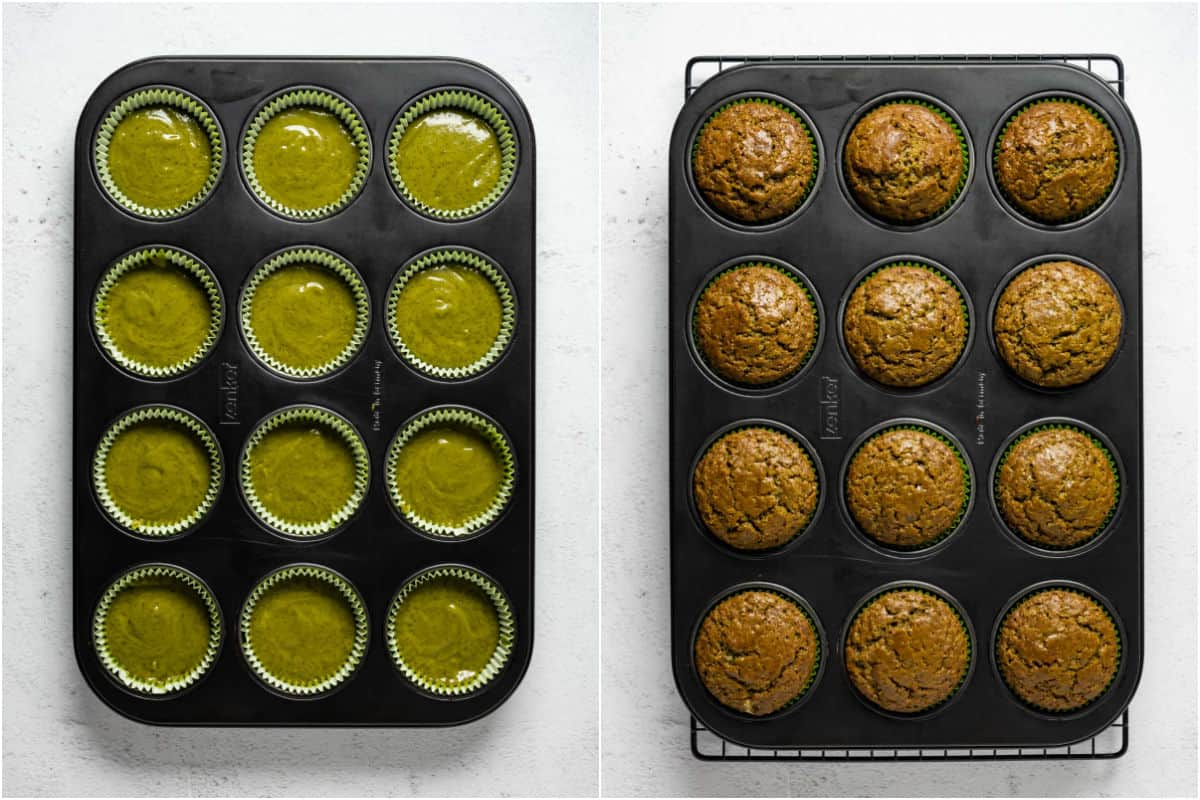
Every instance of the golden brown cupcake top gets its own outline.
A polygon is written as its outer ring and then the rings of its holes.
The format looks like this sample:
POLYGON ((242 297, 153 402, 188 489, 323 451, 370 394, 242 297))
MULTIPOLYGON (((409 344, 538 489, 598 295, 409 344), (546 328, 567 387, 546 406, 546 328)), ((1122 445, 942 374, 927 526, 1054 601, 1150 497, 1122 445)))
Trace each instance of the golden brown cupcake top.
POLYGON ((1108 127, 1086 108, 1075 103, 1057 100, 1036 103, 1020 112, 1010 121, 1001 135, 995 160, 995 177, 1000 188, 1018 210, 1035 219, 1050 223, 1065 221, 1087 212, 1106 197, 1115 182, 1118 164, 1116 140, 1108 127))
POLYGON ((896 713, 920 713, 950 699, 965 676, 971 662, 971 646, 962 620, 948 602, 927 592, 913 589, 897 589, 883 594, 866 605, 855 617, 848 632, 845 647, 846 668, 853 685, 867 700, 884 709, 896 713))
POLYGON ((819 487, 816 473, 810 458, 799 443, 782 432, 766 428, 748 428, 727 434, 713 443, 697 465, 693 480, 693 491, 697 509, 706 527, 722 541, 737 549, 758 550, 780 547, 801 532, 811 519, 818 502, 819 487))
POLYGON ((949 532, 956 523, 968 497, 967 479, 961 462, 952 445, 926 432, 897 427, 869 438, 853 456, 848 467, 845 490, 848 509, 863 532, 882 544, 902 548, 918 548, 933 544, 949 532))
POLYGON ((1063 713, 1080 708, 1102 696, 1118 672, 1121 647, 1115 623, 1097 601, 1078 592, 1064 589, 1051 589, 1034 594, 1018 603, 1005 618, 1000 628, 996 645, 998 666, 1006 684, 1024 701, 1038 708, 1063 713))
POLYGON ((843 331, 848 351, 859 368, 871 378, 889 386, 910 388, 925 385, 941 377, 956 363, 965 346, 968 330, 961 296, 949 280, 921 267, 904 265, 888 267, 867 278, 852 293, 843 318, 843 331))
POLYGON ((693 156, 693 169, 697 187, 712 206, 733 219, 750 223, 764 222, 784 216, 799 206, 811 187, 816 171, 812 137, 804 123, 788 110, 762 100, 734 103, 714 114, 699 132, 693 156))
POLYGON ((712 368, 728 380, 749 385, 767 384, 786 378, 802 366, 815 346, 818 327, 816 313, 807 292, 792 278, 771 267, 752 265, 730 270, 720 275, 703 291, 696 308, 695 329, 698 346, 712 368))
POLYGON ((998 471, 996 498, 1002 516, 1014 531, 1035 544, 1055 548, 1068 548, 1081 544, 1100 532, 1118 500, 1117 478, 1104 449, 1081 431, 1067 428, 1053 428, 1035 432, 1019 440, 1003 458, 998 471))
POLYGON ((1036 385, 1049 388, 1065 388, 1085 382, 1103 369, 1115 353, 1119 344, 1123 322, 1120 303, 1113 289, 1103 277, 1093 270, 1070 261, 1055 261, 1036 265, 1021 272, 1005 288, 996 305, 994 324, 995 341, 1001 357, 1017 375, 1036 385))
POLYGON ((943 115, 919 103, 899 102, 880 106, 867 113, 857 122, 846 141, 844 156, 845 177, 849 188, 861 205, 872 214, 891 222, 914 223, 931 218, 944 209, 956 196, 967 168, 959 137, 953 125, 943 115))
POLYGON ((796 603, 770 591, 752 590, 730 596, 717 604, 701 623, 695 644, 695 664, 702 683, 719 702, 737 711, 756 716, 766 715, 782 709, 806 691, 819 663, 820 643, 814 625, 796 603))

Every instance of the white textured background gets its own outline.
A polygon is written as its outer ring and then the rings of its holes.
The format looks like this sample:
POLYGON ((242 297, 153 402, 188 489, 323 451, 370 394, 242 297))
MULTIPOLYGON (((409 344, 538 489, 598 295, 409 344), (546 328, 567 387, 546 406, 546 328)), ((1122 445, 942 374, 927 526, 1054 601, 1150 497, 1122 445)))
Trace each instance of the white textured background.
POLYGON ((595 7, 259 6, 171 5, 8 7, 4 7, 4 255, 3 784, 7 795, 247 794, 360 795, 595 794, 597 782, 597 473, 597 203, 596 138, 597 33, 595 7), (91 91, 109 73, 131 60, 154 54, 273 54, 458 55, 488 64, 510 82, 529 107, 537 138, 538 215, 537 576, 536 638, 531 667, 514 696, 491 716, 461 729, 415 731, 161 729, 142 726, 119 717, 91 694, 74 664, 70 631, 72 142, 78 115, 91 91))
POLYGON ((958 5, 935 8, 904 3, 888 6, 604 6, 601 10, 603 151, 602 247, 603 537, 603 786, 605 794, 730 795, 1196 795, 1196 579, 1195 418, 1196 24, 1195 6, 958 5), (1130 754, 1114 762, 881 765, 706 764, 691 759, 687 744, 687 711, 675 691, 669 664, 667 448, 667 144, 680 105, 685 62, 693 55, 997 52, 1116 52, 1127 66, 1127 99, 1140 128, 1144 175, 1144 309, 1146 657, 1141 686, 1131 708, 1132 729, 1130 754))

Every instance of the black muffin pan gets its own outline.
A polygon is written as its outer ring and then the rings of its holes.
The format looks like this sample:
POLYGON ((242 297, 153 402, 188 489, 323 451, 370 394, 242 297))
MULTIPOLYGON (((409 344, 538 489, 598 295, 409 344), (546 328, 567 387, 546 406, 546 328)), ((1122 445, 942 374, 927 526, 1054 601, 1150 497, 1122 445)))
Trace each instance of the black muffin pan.
POLYGON ((871 59, 764 59, 723 70, 696 89, 677 117, 670 144, 670 463, 672 662, 678 691, 700 726, 737 745, 765 749, 1054 747, 1090 738, 1118 718, 1130 701, 1140 678, 1143 640, 1141 320, 1141 165, 1137 131, 1127 105, 1105 83, 1089 71, 1063 64, 961 58, 952 63, 920 58, 887 64, 871 59), (990 321, 993 301, 1020 265, 1058 255, 1096 266, 1117 289, 1125 312, 1123 339, 1109 367, 1080 387, 1053 391, 1037 389, 1017 379, 994 352, 990 321), (843 638, 859 602, 895 584, 935 587, 961 609, 973 634, 973 668, 959 693, 931 713, 906 718, 881 712, 856 696, 843 665, 843 638), (958 531, 926 552, 902 553, 875 546, 856 530, 841 498, 844 465, 865 434, 885 422, 909 420, 941 430, 958 443, 974 475, 972 502, 958 531), (890 390, 857 371, 839 335, 842 306, 866 269, 883 260, 915 259, 944 266, 965 291, 972 333, 963 356, 947 377, 919 390, 890 390), (691 499, 692 469, 715 435, 745 421, 770 422, 801 437, 819 463, 823 499, 806 533, 771 554, 741 554, 720 542, 702 526, 691 499), (803 598, 824 630, 823 670, 801 704, 755 719, 728 709, 706 692, 692 661, 697 624, 717 599, 747 585, 772 586, 803 598), (1002 683, 992 656, 996 625, 1012 600, 1045 583, 1085 586, 1106 604, 1117 620, 1123 646, 1120 673, 1106 694, 1080 712, 1050 716, 1025 707, 1002 683), (1117 459, 1123 491, 1109 527, 1085 547, 1062 553, 1033 548, 1008 531, 995 508, 990 489, 996 461, 1013 437, 1034 422, 1064 420, 1100 434, 1117 459), (951 209, 929 224, 892 226, 860 209, 841 179, 842 144, 857 117, 889 95, 932 98, 961 122, 972 158, 966 187, 951 209), (1121 148, 1117 186, 1101 206, 1083 219, 1055 227, 1031 222, 1009 207, 990 178, 993 143, 1006 118, 1027 100, 1046 94, 1081 98, 1105 115, 1121 148), (749 94, 774 97, 802 111, 818 140, 821 167, 815 187, 797 212, 767 225, 739 225, 710 207, 695 188, 690 152, 700 125, 725 101, 749 94), (725 382, 705 365, 692 338, 693 306, 700 290, 723 266, 763 259, 799 271, 812 287, 824 326, 815 353, 797 376, 766 389, 748 389, 725 382))
POLYGON ((432 726, 462 724, 491 712, 507 699, 525 674, 533 643, 535 169, 533 130, 523 102, 505 80, 478 64, 452 58, 169 58, 142 60, 118 70, 94 91, 80 115, 75 144, 73 637, 77 661, 89 685, 104 702, 124 716, 146 723, 180 725, 432 726), (299 403, 323 406, 345 417, 365 440, 371 461, 367 498, 354 519, 333 535, 308 544, 274 535, 256 521, 238 494, 237 465, 244 441, 259 420, 283 407, 299 403), (152 381, 135 377, 110 363, 98 346, 91 325, 91 304, 100 276, 114 260, 136 247, 167 244, 193 254, 216 274, 225 299, 224 325, 217 346, 199 367, 174 380, 152 381), (248 274, 265 256, 292 245, 316 245, 336 251, 359 270, 370 292, 371 324, 366 343, 347 368, 313 382, 284 379, 259 362, 245 346, 235 313, 248 274), (90 474, 91 458, 103 432, 116 418, 138 405, 175 405, 195 415, 215 432, 224 462, 224 486, 214 508, 192 532, 163 542, 138 538, 112 523, 95 500, 90 474), (91 157, 92 138, 109 106, 129 91, 152 85, 176 86, 203 100, 217 116, 225 140, 225 165, 217 188, 197 209, 171 222, 142 220, 114 205, 97 181, 91 157), (517 314, 512 341, 498 363, 474 378, 454 382, 429 379, 403 363, 386 337, 384 302, 392 278, 413 256, 442 245, 473 248, 501 266, 514 290, 517 314), (355 200, 337 214, 315 222, 288 221, 254 198, 237 165, 243 129, 264 99, 284 88, 319 86, 350 100, 366 121, 374 152, 365 187, 355 200), (481 533, 460 539, 437 539, 418 533, 393 510, 384 482, 385 448, 400 426, 416 413, 440 405, 465 405, 495 420, 511 441, 516 463, 515 490, 501 518, 481 533), (330 694, 312 700, 274 694, 254 677, 238 644, 238 615, 250 590, 271 570, 294 563, 324 564, 348 578, 365 599, 371 638, 359 670, 330 694), (214 666, 195 686, 167 699, 141 697, 112 680, 92 648, 92 614, 106 585, 132 565, 163 561, 192 571, 212 588, 224 617, 224 644, 214 666), (518 162, 512 184, 496 205, 466 221, 435 221, 419 214, 401 199, 388 179, 387 136, 398 110, 424 91, 442 87, 467 87, 488 96, 508 116, 518 141, 518 162), (491 577, 509 597, 517 629, 512 653, 501 673, 475 693, 454 699, 432 697, 409 682, 391 662, 383 630, 389 600, 412 575, 439 564, 464 564, 491 577))

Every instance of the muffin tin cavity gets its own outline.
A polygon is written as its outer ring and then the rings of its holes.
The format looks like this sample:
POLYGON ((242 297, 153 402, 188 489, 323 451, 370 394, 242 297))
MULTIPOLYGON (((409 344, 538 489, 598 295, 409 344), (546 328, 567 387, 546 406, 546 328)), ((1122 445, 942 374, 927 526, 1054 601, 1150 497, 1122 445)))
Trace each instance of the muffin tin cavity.
MULTIPOLYGON (((148 58, 121 69, 100 84, 82 111, 75 139, 73 484, 74 644, 79 668, 96 695, 119 714, 147 724, 212 726, 443 727, 479 719, 504 703, 524 676, 532 649, 534 568, 535 140, 523 102, 501 78, 478 64, 447 58, 231 58, 148 58), (168 102, 159 86, 195 100, 178 108, 215 125, 212 163, 225 164, 203 196, 171 216, 141 214, 119 203, 99 177, 97 133, 143 100, 168 102), (389 603, 411 578, 442 567, 485 578, 494 593, 498 647, 471 682, 432 692, 405 675, 388 649, 389 603), (93 633, 98 602, 118 576, 145 565, 181 570, 207 587, 217 613, 227 613, 231 651, 185 674, 146 672, 143 656, 154 647, 100 647, 93 633), (447 94, 496 134, 498 181, 475 211, 443 218, 415 212, 391 183, 388 144, 396 120, 419 100, 447 94), (410 518, 392 501, 388 449, 403 434, 417 441, 417 419, 448 429, 459 456, 483 454, 483 459, 430 458, 404 474, 457 500, 471 475, 483 475, 482 489, 456 505, 435 492, 431 512, 410 518), (453 296, 464 314, 437 317, 446 297, 429 288, 448 275, 467 286, 453 296), (465 339, 467 355, 438 341, 439 328, 459 328, 464 318, 478 325, 465 339), (418 345, 406 355, 392 331, 404 331, 418 345), (404 305, 394 300, 419 282, 404 305)), ((178 666, 194 653, 196 624, 189 624, 178 666)))
MULTIPOLYGON (((869 751, 1052 748, 1094 737, 1122 714, 1136 690, 1142 657, 1141 186, 1135 124, 1121 99, 1101 79, 1077 67, 1023 60, 880 58, 738 60, 696 87, 676 119, 669 151, 670 535, 673 673, 681 698, 701 728, 750 750, 869 756, 869 751), (1122 668, 1104 693, 1076 712, 1045 714, 1013 700, 996 670, 970 670, 995 644, 987 636, 1015 595, 1044 580, 1095 587, 1120 621, 1122 668), (696 628, 717 600, 747 584, 777 586, 803 597, 830 632, 825 678, 807 690, 802 708, 753 714, 731 709, 706 685, 696 662, 696 628), (995 188, 991 155, 1000 128, 1015 112, 1042 96, 1079 97, 1103 116, 1120 149, 1117 179, 1100 208, 1073 222, 1043 226, 1013 211, 995 188), (719 109, 754 97, 769 97, 802 112, 827 165, 798 211, 760 225, 732 221, 705 200, 692 173, 698 134, 719 109), (908 710, 858 689, 846 662, 846 634, 863 603, 894 587, 921 587, 946 599, 969 639, 970 656, 961 679, 908 710), (938 153, 960 159, 951 185, 929 186, 889 220, 855 197, 845 165, 854 127, 878 110, 883 139, 892 123, 940 133, 938 153), (772 502, 800 473, 780 456, 765 466, 739 452, 720 451, 702 507, 696 493, 698 466, 723 436, 747 429, 773 430, 801 445, 821 482, 817 505, 798 533, 772 502), (1057 490, 1028 479, 1013 489, 1032 534, 1006 522, 996 481, 1006 453, 1024 435, 1066 427, 1087 444, 1082 457, 1039 450, 1040 482, 1065 483, 1081 496, 1054 510, 1043 496, 1057 490), (1060 260, 1088 271, 1054 292, 1038 281, 1024 318, 997 324, 998 300, 1021 273, 1060 260), (755 264, 811 300, 807 310, 793 300, 776 319, 722 278, 743 273, 755 264), (1011 334, 1017 350, 1045 361, 1047 373, 1073 373, 1063 386, 1038 386, 1009 366, 995 339, 1011 334), (712 292, 737 314, 710 315, 701 331, 702 303, 712 292), (811 350, 798 354, 797 321, 810 325, 809 309, 817 322, 811 350), (731 543, 743 518, 767 547, 749 535, 731 543), (916 117, 888 116, 907 107, 916 117), (721 371, 730 363, 756 369, 721 371), (708 528, 715 518, 726 539, 708 528)), ((893 677, 902 682, 924 669, 915 649, 896 647, 893 677)), ((887 677, 869 663, 855 668, 868 682, 887 677)))

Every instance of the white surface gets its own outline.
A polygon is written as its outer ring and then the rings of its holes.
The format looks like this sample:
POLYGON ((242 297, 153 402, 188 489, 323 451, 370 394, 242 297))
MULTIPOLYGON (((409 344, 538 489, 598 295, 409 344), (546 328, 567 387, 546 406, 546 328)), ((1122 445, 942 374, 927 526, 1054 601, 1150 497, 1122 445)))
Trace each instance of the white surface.
POLYGON ((152 4, 133 7, 4 7, 4 607, 4 791, 15 795, 238 794, 388 795, 595 794, 597 781, 596 360, 597 305, 596 14, 592 7, 269 6, 170 6, 152 4), (77 116, 92 89, 113 70, 143 55, 194 54, 457 54, 489 65, 512 83, 529 108, 537 135, 538 211, 537 579, 536 636, 532 664, 516 694, 490 717, 460 729, 418 731, 169 730, 141 726, 117 716, 92 695, 76 668, 70 643, 71 429, 72 143, 77 116))
POLYGON ((1004 8, 958 5, 933 9, 904 3, 886 7, 776 6, 602 7, 603 230, 602 234, 603 568, 602 778, 604 794, 731 795, 1152 795, 1196 793, 1196 676, 1195 325, 1195 99, 1195 7, 1014 5, 1004 8), (687 713, 673 686, 668 654, 667 371, 667 144, 681 102, 684 64, 693 55, 733 53, 820 54, 890 52, 1063 52, 1115 52, 1123 58, 1129 75, 1127 98, 1140 128, 1144 171, 1144 241, 1146 617, 1145 670, 1132 710, 1131 752, 1116 762, 882 765, 715 765, 694 761, 688 752, 687 713))

